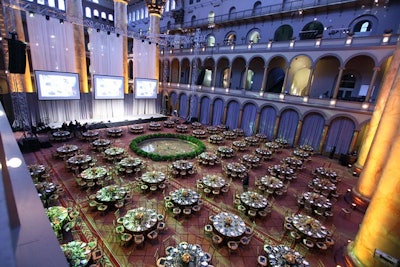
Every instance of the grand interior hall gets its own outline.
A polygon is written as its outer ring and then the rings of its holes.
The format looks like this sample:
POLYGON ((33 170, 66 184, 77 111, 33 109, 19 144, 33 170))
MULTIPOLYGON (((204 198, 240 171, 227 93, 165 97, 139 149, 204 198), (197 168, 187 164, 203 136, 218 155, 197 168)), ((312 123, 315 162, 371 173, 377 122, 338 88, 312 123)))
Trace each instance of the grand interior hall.
POLYGON ((392 0, 278 0, 271 1, 205 0, 2 0, 0 20, 0 162, 1 166, 0 201, 0 259, 3 266, 135 266, 180 267, 209 266, 213 267, 272 266, 400 266, 399 191, 399 130, 400 2, 392 0))

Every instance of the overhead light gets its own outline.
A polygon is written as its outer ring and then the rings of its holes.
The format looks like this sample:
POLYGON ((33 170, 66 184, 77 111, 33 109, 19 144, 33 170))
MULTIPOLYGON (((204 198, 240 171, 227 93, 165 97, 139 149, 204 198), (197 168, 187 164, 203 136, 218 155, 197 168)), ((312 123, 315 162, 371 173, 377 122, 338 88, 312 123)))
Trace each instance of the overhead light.
POLYGON ((34 14, 31 10, 29 13, 29 17, 34 17, 34 14))

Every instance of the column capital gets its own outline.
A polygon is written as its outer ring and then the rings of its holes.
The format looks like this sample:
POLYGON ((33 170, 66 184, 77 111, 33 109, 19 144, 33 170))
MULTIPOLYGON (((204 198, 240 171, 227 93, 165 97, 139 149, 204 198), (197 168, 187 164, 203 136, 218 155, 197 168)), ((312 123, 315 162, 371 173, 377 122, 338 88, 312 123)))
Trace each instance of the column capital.
POLYGON ((113 0, 114 3, 119 3, 126 4, 127 6, 128 2, 127 0, 113 0))
POLYGON ((147 0, 145 1, 149 11, 149 14, 154 15, 156 15, 161 16, 163 12, 166 1, 167 0, 147 0))

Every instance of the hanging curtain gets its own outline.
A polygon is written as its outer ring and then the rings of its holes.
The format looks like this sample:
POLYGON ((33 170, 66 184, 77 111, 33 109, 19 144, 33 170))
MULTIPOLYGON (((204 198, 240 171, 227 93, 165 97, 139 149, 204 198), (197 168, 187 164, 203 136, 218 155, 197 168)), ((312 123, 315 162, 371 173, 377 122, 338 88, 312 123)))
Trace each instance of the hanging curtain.
MULTIPOLYGON (((89 37, 89 41, 88 48, 90 52, 90 60, 91 64, 89 68, 91 75, 100 75, 123 76, 123 66, 124 62, 123 55, 123 38, 119 38, 114 35, 110 35, 103 31, 98 32, 93 29, 88 29, 89 37)), ((93 118, 96 119, 104 120, 112 118, 122 118, 125 116, 124 105, 124 100, 113 100, 93 100, 93 118)))
POLYGON ((298 113, 293 110, 290 109, 286 110, 282 113, 278 130, 277 138, 282 138, 287 140, 289 145, 293 145, 294 140, 299 120, 299 118, 298 113))
POLYGON ((335 154, 347 154, 349 149, 355 128, 354 122, 347 118, 342 117, 336 119, 330 124, 326 143, 324 151, 330 153, 335 150, 335 154))
POLYGON ((212 121, 212 125, 216 126, 222 123, 223 114, 224 110, 224 104, 222 100, 220 99, 216 99, 214 102, 213 117, 212 121))
POLYGON ((257 112, 257 109, 255 105, 253 104, 246 104, 243 108, 242 120, 242 124, 241 127, 243 130, 245 135, 248 136, 255 134, 255 124, 257 112))
POLYGON ((170 103, 172 110, 171 112, 174 113, 173 111, 178 109, 177 105, 178 101, 178 97, 177 93, 173 92, 172 92, 169 99, 170 99, 170 103))
POLYGON ((260 114, 259 127, 259 132, 264 134, 268 137, 269 141, 274 139, 274 131, 276 120, 277 115, 275 109, 271 107, 264 107, 261 112, 260 114))
POLYGON ((309 145, 314 148, 314 152, 318 150, 319 146, 322 136, 323 128, 324 130, 325 121, 322 115, 314 113, 305 117, 303 121, 303 125, 302 130, 299 141, 299 145, 309 145))
MULTIPOLYGON (((134 39, 132 53, 133 51, 133 78, 143 78, 158 79, 158 64, 157 53, 158 53, 156 44, 145 41, 144 40, 134 39)), ((134 115, 141 114, 153 114, 157 113, 156 99, 134 99, 133 107, 133 111, 134 115)), ((125 61, 122 61, 124 65, 125 61)))
POLYGON ((180 95, 180 99, 179 106, 180 104, 179 111, 179 117, 186 119, 186 118, 188 114, 188 96, 186 94, 182 94, 180 95))
POLYGON ((199 118, 200 123, 208 125, 210 122, 210 98, 208 97, 204 97, 201 99, 200 114, 200 120, 199 118))
POLYGON ((227 112, 226 126, 228 126, 228 129, 232 130, 238 128, 238 123, 240 111, 240 106, 238 102, 236 101, 231 101, 230 103, 229 101, 227 108, 227 112))
POLYGON ((197 115, 198 105, 198 96, 196 95, 192 95, 190 98, 190 117, 197 120, 198 118, 197 119, 198 113, 197 115))
MULTIPOLYGON (((29 37, 31 57, 31 61, 33 70, 40 70, 60 72, 69 72, 76 73, 75 55, 74 40, 73 24, 67 22, 60 24, 58 19, 50 18, 48 20, 43 16, 38 15, 33 17, 26 14, 27 30, 29 37)), ((36 121, 47 123, 58 123, 68 121, 86 119, 89 115, 88 110, 82 107, 85 103, 79 100, 47 100, 37 102, 40 118, 35 118, 36 121)), ((30 103, 33 105, 36 103, 30 103)))

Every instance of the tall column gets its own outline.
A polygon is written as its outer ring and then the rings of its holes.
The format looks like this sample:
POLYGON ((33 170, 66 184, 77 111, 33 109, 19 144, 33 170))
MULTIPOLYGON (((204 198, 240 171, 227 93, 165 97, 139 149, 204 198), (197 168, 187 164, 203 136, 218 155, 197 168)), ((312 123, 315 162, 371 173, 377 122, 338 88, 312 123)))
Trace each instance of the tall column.
MULTIPOLYGON (((85 93, 89 93, 88 78, 86 58, 85 40, 84 33, 84 27, 78 23, 73 23, 73 31, 74 41, 73 39, 74 45, 75 55, 76 69, 79 74, 79 80, 80 84, 81 92, 85 93)), ((79 21, 83 20, 83 16, 82 1, 80 0, 67 0, 66 5, 67 3, 67 20, 72 22, 79 21)))
POLYGON ((269 66, 264 66, 264 70, 262 84, 260 90, 262 92, 266 91, 265 90, 266 85, 267 81, 268 67, 269 66))
MULTIPOLYGON (((145 0, 149 13, 149 33, 157 38, 160 33, 160 19, 163 12, 166 1, 167 0, 145 0)), ((154 66, 157 71, 159 68, 159 46, 156 46, 155 53, 155 59, 154 66)), ((154 78, 158 79, 159 74, 158 70, 155 74, 157 76, 154 78)))
POLYGON ((318 147, 318 151, 315 152, 319 152, 321 153, 323 149, 323 145, 325 144, 327 137, 328 129, 329 129, 328 125, 325 125, 322 132, 321 136, 321 140, 318 147))
POLYGON ((260 111, 257 111, 256 116, 254 131, 256 133, 258 133, 260 120, 260 115, 261 115, 260 111))
POLYGON ((397 130, 400 125, 399 112, 400 114, 400 107, 399 103, 400 99, 400 76, 400 42, 398 42, 392 61, 386 75, 382 88, 383 92, 388 91, 388 96, 385 104, 383 100, 380 104, 384 105, 381 116, 374 111, 371 121, 371 125, 368 134, 373 134, 371 141, 371 146, 368 153, 363 170, 360 175, 357 184, 353 189, 353 194, 357 200, 363 202, 364 204, 369 202, 375 192, 378 183, 382 173, 382 167, 389 159, 388 154, 392 141, 396 136, 397 130), (376 130, 376 132, 370 132, 376 130))
MULTIPOLYGON (((24 75, 15 74, 11 74, 9 75, 14 77, 13 82, 9 82, 10 90, 12 92, 33 92, 33 89, 31 75, 30 71, 28 58, 28 54, 26 54, 26 64, 25 71, 24 75)), ((23 42, 25 42, 25 38, 24 29, 22 24, 21 11, 15 9, 11 9, 8 11, 13 13, 14 20, 13 23, 15 23, 15 29, 17 33, 18 38, 17 39, 23 42)))
POLYGON ((370 83, 364 102, 367 102, 367 104, 370 100, 371 95, 374 89, 375 84, 377 76, 380 70, 380 68, 378 67, 374 67, 373 71, 374 70, 370 83))
POLYGON ((246 90, 247 78, 248 69, 248 65, 246 65, 245 70, 243 74, 242 89, 245 90, 246 90))
POLYGON ((211 86, 214 87, 216 86, 216 81, 217 69, 217 65, 214 66, 212 81, 211 82, 211 86))
POLYGON ((300 120, 297 126, 296 132, 295 134, 295 138, 293 144, 293 145, 295 148, 298 144, 302 129, 303 125, 303 121, 301 120, 300 120))
POLYGON ((290 67, 287 67, 285 71, 285 75, 282 87, 281 93, 285 93, 285 91, 287 84, 288 77, 289 73, 290 67))
MULTIPOLYGON (((125 33, 127 30, 127 2, 123 0, 114 0, 114 23, 116 31, 116 33, 125 33)), ((129 81, 128 66, 128 62, 126 62, 123 66, 124 86, 124 90, 125 94, 129 94, 129 81)), ((124 34, 119 38, 123 38, 122 46, 123 50, 122 51, 123 55, 122 58, 127 60, 128 56, 128 43, 127 38, 125 34, 124 34)))
POLYGON ((349 147, 349 151, 348 152, 354 151, 355 149, 355 145, 359 135, 359 131, 357 130, 355 130, 353 134, 353 136, 349 147))
POLYGON ((227 113, 227 107, 225 104, 224 109, 221 123, 224 124, 226 123, 227 113))
POLYGON ((232 66, 229 66, 228 73, 227 81, 228 87, 226 88, 230 88, 231 82, 231 74, 232 68, 231 70, 232 66))
POLYGON ((305 96, 309 96, 310 94, 313 78, 314 72, 315 72, 315 68, 312 68, 310 71, 309 77, 308 80, 306 87, 306 91, 305 96))
POLYGON ((277 136, 277 135, 280 122, 280 116, 278 116, 277 115, 275 124, 274 128, 273 139, 279 138, 277 136))
POLYGON ((238 127, 239 127, 243 126, 241 125, 242 123, 243 109, 242 107, 239 112, 239 116, 238 127))
POLYGON ((210 106, 209 120, 209 124, 212 125, 213 115, 214 105, 213 102, 210 106))
MULTIPOLYGON (((385 162, 381 162, 382 173, 380 176, 380 181, 373 181, 378 184, 354 241, 348 245, 345 257, 348 265, 353 266, 371 266, 378 267, 389 266, 385 261, 378 256, 374 256, 376 249, 396 259, 400 259, 400 198, 398 190, 400 183, 400 166, 399 162, 400 154, 400 129, 395 127, 393 137, 390 142, 379 145, 389 151, 385 162)), ((377 136, 381 134, 386 135, 386 131, 384 131, 378 126, 377 136)), ((368 157, 366 166, 375 159, 368 157)), ((397 120, 399 120, 399 113, 396 113, 397 120)), ((385 114, 382 119, 386 118, 385 114)))
POLYGON ((336 83, 332 97, 332 99, 336 99, 337 97, 338 92, 340 87, 341 80, 342 78, 343 72, 345 68, 341 67, 339 68, 339 72, 338 74, 336 83))
POLYGON ((369 123, 369 127, 364 141, 358 153, 358 157, 357 161, 354 165, 354 171, 360 174, 363 168, 371 146, 374 137, 386 103, 393 81, 393 76, 396 72, 395 71, 396 68, 399 68, 400 62, 400 50, 396 49, 390 63, 389 67, 384 76, 382 85, 380 89, 373 114, 369 123))

